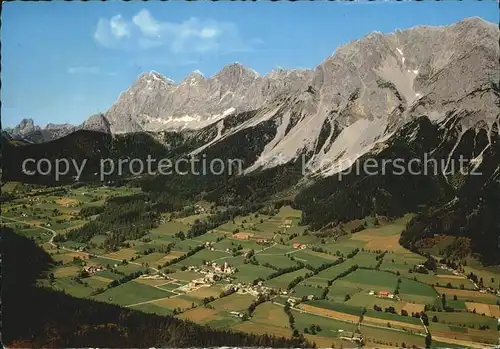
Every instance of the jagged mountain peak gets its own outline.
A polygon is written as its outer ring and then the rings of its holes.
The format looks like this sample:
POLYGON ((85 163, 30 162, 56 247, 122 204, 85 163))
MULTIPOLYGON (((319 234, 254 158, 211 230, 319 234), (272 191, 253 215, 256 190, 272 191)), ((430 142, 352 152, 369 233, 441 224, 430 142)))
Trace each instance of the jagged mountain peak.
POLYGON ((145 83, 148 84, 156 84, 158 83, 163 84, 167 86, 172 86, 176 84, 175 81, 169 78, 158 72, 154 71, 148 71, 150 72, 145 72, 140 75, 137 79, 135 83, 141 85, 145 83))
POLYGON ((189 85, 194 85, 200 82, 206 81, 206 79, 204 75, 201 71, 197 70, 195 70, 186 76, 180 83, 182 85, 191 84, 189 85))
POLYGON ((254 70, 246 67, 238 62, 234 62, 225 66, 217 73, 212 77, 215 79, 219 79, 223 77, 228 76, 239 78, 248 78, 255 79, 260 75, 254 70))
POLYGON ((478 16, 472 16, 463 19, 451 25, 460 26, 477 26, 490 27, 494 27, 498 28, 498 26, 493 23, 489 22, 478 16))
POLYGON ((49 130, 52 129, 71 128, 75 127, 74 126, 68 123, 60 124, 48 123, 45 127, 45 129, 49 130))
POLYGON ((24 118, 13 128, 6 128, 5 131, 11 135, 14 136, 22 136, 38 130, 40 129, 40 127, 34 124, 34 122, 32 118, 24 118))
POLYGON ((205 78, 204 74, 199 70, 197 69, 195 70, 194 71, 190 73, 190 75, 197 76, 199 76, 205 78))
POLYGON ((19 125, 33 125, 34 123, 33 119, 31 118, 24 118, 20 121, 19 125))
POLYGON ((97 113, 88 118, 82 125, 81 128, 85 130, 88 130, 101 132, 108 133, 110 132, 110 126, 108 121, 103 113, 97 113))
POLYGON ((31 118, 23 118, 15 128, 19 128, 20 131, 31 129, 37 126, 34 124, 34 120, 31 118))

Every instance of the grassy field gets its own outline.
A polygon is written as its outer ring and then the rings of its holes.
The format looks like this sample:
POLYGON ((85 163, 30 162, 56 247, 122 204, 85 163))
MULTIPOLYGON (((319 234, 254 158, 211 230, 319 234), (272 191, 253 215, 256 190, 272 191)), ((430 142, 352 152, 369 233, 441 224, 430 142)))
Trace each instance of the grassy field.
POLYGON ((251 333, 265 333, 280 336, 290 337, 292 333, 289 323, 288 318, 283 309, 283 307, 267 302, 260 305, 256 308, 250 321, 237 324, 232 328, 251 333))
POLYGON ((471 345, 471 344, 476 345, 483 342, 483 347, 493 347, 493 344, 498 344, 498 331, 494 330, 480 330, 468 327, 459 326, 442 324, 443 323, 430 323, 429 329, 432 334, 433 338, 436 338, 441 341, 447 343, 453 343, 465 347, 471 345), (484 344, 489 344, 485 346, 484 344))
POLYGON ((212 285, 214 286, 200 288, 188 294, 190 298, 194 298, 200 300, 207 297, 213 297, 217 298, 223 290, 223 287, 220 285, 212 285))
POLYGON ((237 267, 238 271, 233 275, 237 280, 241 282, 248 283, 260 277, 265 279, 269 275, 274 272, 274 270, 263 266, 258 265, 246 264, 242 264, 237 267))
POLYGON ((77 297, 83 297, 81 298, 89 297, 93 291, 93 290, 90 286, 88 287, 83 284, 77 282, 71 277, 58 277, 53 284, 52 287, 57 290, 61 290, 67 293, 72 296, 77 297))
POLYGON ((203 307, 196 307, 198 308, 191 309, 185 312, 184 312, 179 316, 178 317, 185 320, 189 320, 195 322, 203 324, 214 319, 217 313, 215 310, 203 307))
POLYGON ((300 276, 304 277, 309 271, 306 269, 301 269, 296 271, 289 273, 284 274, 272 279, 268 280, 265 281, 265 284, 270 287, 272 287, 278 289, 286 289, 287 287, 290 283, 292 281, 296 278, 300 276))
POLYGON ((154 252, 139 258, 135 259, 134 262, 139 264, 146 263, 152 266, 153 266, 157 265, 159 261, 163 259, 166 255, 163 253, 154 252))
POLYGON ((473 326, 477 328, 481 325, 487 325, 492 329, 496 329, 497 324, 497 320, 491 317, 478 314, 471 313, 465 312, 456 312, 452 313, 444 312, 431 312, 427 312, 429 319, 431 319, 435 316, 437 317, 439 323, 442 323, 450 325, 465 325, 466 327, 473 326))
MULTIPOLYGON (((378 305, 384 309, 391 306, 395 308, 398 313, 400 313, 407 303, 403 301, 393 300, 384 298, 380 298, 373 295, 370 295, 365 292, 361 292, 357 293, 344 293, 346 294, 350 294, 350 299, 344 304, 346 304, 358 307, 364 307, 370 310, 374 309, 374 305, 378 305)), ((345 300, 343 300, 337 299, 336 302, 341 302, 345 300)), ((419 308, 423 309, 423 305, 419 308)))
POLYGON ((326 269, 317 274, 316 276, 322 278, 326 280, 330 280, 333 279, 350 268, 351 267, 355 265, 356 263, 353 259, 349 259, 344 262, 326 269))
POLYGON ((169 278, 175 279, 183 281, 190 281, 204 277, 203 276, 203 274, 191 271, 178 271, 180 272, 173 273, 168 275, 169 278))
POLYGON ((466 274, 473 273, 477 275, 478 277, 483 279, 483 284, 487 287, 491 287, 496 289, 500 287, 500 266, 485 267, 481 265, 481 263, 474 259, 469 258, 467 261, 467 266, 463 267, 466 274))
POLYGON ((294 314, 296 327, 302 331, 306 328, 309 328, 312 324, 321 326, 321 332, 319 333, 321 336, 332 337, 336 338, 340 335, 345 335, 350 336, 356 329, 356 325, 354 324, 329 318, 299 311, 300 310, 294 310, 293 313, 294 314))
MULTIPOLYGON (((177 266, 199 266, 203 265, 203 262, 210 262, 214 261, 217 262, 217 260, 223 257, 227 257, 232 256, 226 252, 218 251, 213 251, 206 249, 204 249, 193 255, 175 264, 177 266)), ((223 265, 223 261, 218 263, 222 263, 223 265)))
POLYGON ((296 251, 297 250, 290 246, 286 246, 278 244, 267 249, 263 252, 258 255, 259 257, 268 256, 282 256, 288 253, 296 251))
POLYGON ((425 347, 425 337, 423 336, 415 335, 403 332, 385 329, 379 327, 365 326, 367 325, 361 327, 361 332, 363 335, 368 346, 402 347, 404 342, 406 347, 412 346, 414 345, 418 347, 425 347))
POLYGON ((323 288, 319 287, 307 286, 299 284, 295 287, 294 287, 292 295, 295 297, 299 297, 300 298, 304 296, 309 296, 311 295, 315 297, 315 298, 319 298, 323 292, 323 288))
POLYGON ((458 277, 451 275, 438 275, 424 274, 414 273, 411 275, 419 281, 430 285, 439 287, 443 287, 450 284, 454 288, 463 288, 471 290, 475 290, 473 283, 469 280, 464 277, 458 277))
POLYGON ((174 296, 175 294, 167 291, 133 281, 131 281, 110 289, 92 298, 96 300, 127 306, 138 303, 174 296))
POLYGON ((358 269, 341 279, 345 282, 360 288, 364 290, 370 290, 379 291, 386 290, 392 292, 396 288, 398 277, 391 273, 373 270, 362 269, 358 269))
POLYGON ((310 250, 302 250, 293 254, 294 260, 299 261, 305 264, 308 264, 315 268, 319 267, 320 265, 330 263, 338 259, 338 258, 328 254, 317 252, 310 250))
POLYGON ((425 334, 425 329, 420 320, 414 317, 408 316, 402 316, 394 314, 383 312, 379 312, 371 310, 368 310, 363 319, 363 324, 366 325, 372 324, 370 325, 384 326, 397 329, 401 329, 409 332, 425 334))
POLYGON ((175 234, 179 232, 183 232, 185 233, 189 230, 189 226, 187 224, 180 222, 173 221, 171 222, 166 222, 155 228, 151 230, 151 234, 152 238, 155 238, 165 236, 165 235, 170 236, 175 234))
POLYGON ((235 311, 239 311, 246 310, 251 303, 255 301, 255 297, 251 295, 247 294, 241 294, 235 293, 228 296, 218 299, 211 303, 215 310, 235 311))
POLYGON ((292 267, 296 265, 296 262, 293 261, 283 254, 278 254, 274 255, 269 253, 270 250, 274 248, 275 247, 272 247, 267 250, 263 252, 256 255, 256 258, 258 262, 262 264, 264 263, 268 263, 275 267, 283 269, 285 268, 292 267))
POLYGON ((147 303, 139 305, 133 307, 134 310, 139 310, 147 313, 151 313, 156 314, 162 316, 169 316, 173 314, 173 312, 171 309, 163 307, 159 305, 155 303, 147 303))
POLYGON ((288 329, 278 325, 263 324, 260 322, 248 321, 240 322, 231 326, 231 329, 238 331, 254 334, 265 335, 265 334, 269 335, 273 335, 283 337, 291 337, 291 331, 288 329))
POLYGON ((329 287, 329 291, 327 295, 328 299, 334 301, 338 303, 343 303, 346 295, 350 295, 352 297, 361 291, 358 287, 349 283, 345 282, 341 279, 331 284, 333 285, 329 287))
POLYGON ((349 305, 341 303, 336 303, 332 301, 328 300, 315 300, 307 302, 307 305, 340 313, 351 315, 359 320, 359 316, 360 316, 362 312, 362 308, 349 305))
POLYGON ((432 287, 426 284, 422 283, 416 281, 403 278, 400 287, 399 295, 402 300, 418 303, 429 304, 431 305, 435 303, 439 295, 437 293, 432 287))
POLYGON ((478 302, 487 304, 496 305, 498 300, 500 300, 497 296, 487 293, 482 293, 478 291, 465 290, 457 289, 452 289, 439 287, 435 287, 435 290, 440 294, 445 294, 450 301, 456 295, 458 300, 473 302, 478 302))

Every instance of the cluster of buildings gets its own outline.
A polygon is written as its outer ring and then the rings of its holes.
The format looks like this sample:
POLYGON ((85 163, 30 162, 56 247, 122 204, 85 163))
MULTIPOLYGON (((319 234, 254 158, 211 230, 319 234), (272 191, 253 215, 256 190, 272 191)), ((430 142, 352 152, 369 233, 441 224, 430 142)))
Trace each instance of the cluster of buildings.
POLYGON ((307 244, 297 243, 299 242, 294 242, 292 245, 293 248, 298 249, 304 249, 308 247, 308 245, 307 244))
MULTIPOLYGON (((444 270, 449 271, 453 273, 453 275, 461 275, 460 272, 450 267, 449 267, 445 264, 440 264, 439 267, 444 270)), ((419 266, 421 265, 420 263, 419 266)))
POLYGON ((377 297, 393 299, 395 298, 395 295, 390 292, 391 291, 384 290, 378 291, 376 294, 374 290, 370 290, 369 295, 376 295, 377 297))
POLYGON ((216 273, 233 274, 235 273, 235 268, 232 268, 225 260, 224 264, 220 264, 220 265, 215 262, 213 262, 210 264, 213 269, 216 273))
POLYGON ((100 266, 94 265, 89 265, 91 266, 87 266, 83 267, 83 270, 89 274, 92 274, 97 272, 104 271, 105 269, 104 267, 99 265, 100 266))
MULTIPOLYGON (((293 298, 291 297, 287 299, 287 303, 292 307, 293 307, 297 304, 298 300, 297 298, 293 298)), ((309 295, 305 298, 309 301, 313 300, 315 299, 314 295, 309 295)), ((283 295, 283 292, 282 293, 283 295)))
POLYGON ((205 286, 207 286, 211 283, 205 278, 199 278, 201 279, 196 279, 191 281, 187 284, 178 288, 179 291, 182 291, 188 293, 196 289, 205 286))
POLYGON ((143 279, 158 280, 167 280, 168 278, 162 274, 144 274, 140 276, 139 279, 143 279))
POLYGON ((199 204, 195 204, 195 214, 203 214, 207 211, 203 206, 199 204))
POLYGON ((210 249, 208 250, 214 251, 214 246, 213 248, 214 243, 212 242, 205 242, 205 245, 204 243, 205 248, 210 249))
POLYGON ((292 220, 288 219, 286 220, 285 220, 283 224, 278 227, 282 228, 287 229, 292 227, 292 220))
POLYGON ((215 262, 206 262, 205 266, 200 267, 194 266, 188 266, 186 270, 199 273, 204 274, 204 276, 198 279, 191 281, 187 286, 188 289, 196 288, 202 285, 211 284, 226 278, 230 275, 235 273, 236 269, 232 267, 226 262, 223 264, 218 264, 215 262))
MULTIPOLYGON (((339 336, 340 339, 343 340, 359 343, 361 343, 363 342, 363 338, 361 334, 357 333, 355 333, 351 336, 339 336)), ((343 330, 338 330, 338 332, 343 332, 343 330)))
POLYGON ((255 285, 238 283, 237 285, 232 285, 238 289, 238 293, 243 294, 249 294, 255 297, 259 297, 261 295, 266 295, 270 294, 273 290, 273 289, 266 286, 264 286, 262 281, 261 281, 255 285))

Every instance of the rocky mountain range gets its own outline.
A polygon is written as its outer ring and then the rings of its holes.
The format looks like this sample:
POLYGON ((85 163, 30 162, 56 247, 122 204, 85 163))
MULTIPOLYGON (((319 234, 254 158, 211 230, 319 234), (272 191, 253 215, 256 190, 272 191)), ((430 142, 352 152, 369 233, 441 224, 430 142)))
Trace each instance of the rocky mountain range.
POLYGON ((469 111, 456 126, 456 132, 460 133, 469 128, 485 128, 489 135, 494 124, 498 125, 498 98, 495 87, 500 77, 498 66, 498 27, 479 18, 468 18, 450 26, 444 27, 421 26, 389 34, 374 32, 364 38, 343 45, 313 70, 276 70, 262 77, 252 70, 236 63, 227 66, 208 79, 197 70, 178 83, 155 72, 143 73, 130 88, 123 92, 107 112, 93 116, 79 126, 63 125, 49 125, 43 129, 26 120, 12 130, 6 130, 9 134, 36 142, 50 140, 81 129, 115 133, 172 131, 191 133, 195 130, 213 129, 213 137, 202 149, 221 141, 233 134, 270 120, 276 124, 276 134, 269 140, 257 162, 267 168, 295 159, 302 153, 312 154, 308 161, 308 169, 329 174, 342 169, 342 163, 349 163, 388 138, 396 129, 424 113, 436 122, 444 120, 451 112, 469 111), (237 125, 232 121, 237 114, 255 110, 253 119, 237 125), (337 165, 326 168, 321 164, 336 159, 337 165), (230 130, 225 124, 232 124, 230 130))
POLYGON ((60 138, 79 130, 88 130, 100 132, 109 133, 110 131, 109 123, 103 114, 97 114, 90 117, 80 125, 76 126, 69 124, 54 124, 50 123, 43 127, 35 125, 33 119, 23 119, 18 125, 13 128, 6 128, 2 130, 2 135, 11 139, 24 140, 30 143, 38 143, 45 142, 60 138))
MULTIPOLYGON (((320 231, 332 229, 343 222, 372 215, 395 217, 410 212, 419 213, 401 239, 408 248, 417 248, 422 240, 443 232, 472 240, 472 251, 482 253, 486 263, 498 264, 498 213, 500 209, 500 101, 499 27, 478 18, 469 18, 447 27, 417 27, 389 34, 376 32, 340 47, 313 70, 277 70, 262 77, 240 64, 230 64, 209 79, 195 71, 178 84, 155 72, 143 73, 106 113, 93 116, 79 126, 51 126, 41 129, 26 119, 14 130, 7 130, 10 136, 33 141, 53 140, 47 143, 16 147, 5 141, 4 163, 11 165, 3 173, 6 178, 45 182, 47 177, 27 177, 19 172, 21 158, 68 157, 90 160, 85 179, 94 181, 101 157, 147 158, 203 156, 207 159, 242 159, 244 166, 244 176, 224 177, 199 176, 157 177, 141 184, 144 190, 175 192, 179 187, 192 195, 205 194, 207 200, 226 205, 245 204, 291 193, 294 204, 303 211, 302 222, 320 231), (433 175, 371 175, 353 172, 340 179, 334 174, 370 160, 421 159, 426 154, 438 164, 433 175), (480 177, 453 171, 452 164, 462 158, 468 159, 467 170, 481 172, 480 177)), ((71 182, 75 173, 68 173, 71 182)))

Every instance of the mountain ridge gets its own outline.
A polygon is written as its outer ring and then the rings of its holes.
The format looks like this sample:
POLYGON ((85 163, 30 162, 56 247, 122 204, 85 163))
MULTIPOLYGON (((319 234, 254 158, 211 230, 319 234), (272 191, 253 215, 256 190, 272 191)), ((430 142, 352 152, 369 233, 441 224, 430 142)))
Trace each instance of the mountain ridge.
MULTIPOLYGON (((490 30, 499 30, 494 24, 485 21, 478 17, 470 17, 449 26, 417 26, 403 30, 399 30, 399 29, 392 33, 385 34, 375 31, 359 39, 351 41, 338 47, 335 51, 332 56, 327 57, 316 69, 333 57, 337 54, 342 54, 345 50, 349 51, 349 47, 354 45, 366 43, 375 38, 380 37, 400 36, 413 31, 428 31, 437 32, 446 30, 455 27, 464 27, 467 29, 474 28, 478 29, 479 28, 490 30)), ((278 69, 268 73, 262 77, 252 70, 236 62, 227 65, 208 79, 203 77, 204 80, 215 78, 219 75, 224 75, 222 72, 234 70, 243 70, 249 75, 259 78, 271 77, 276 73, 285 72, 289 74, 300 72, 310 72, 315 69, 282 70, 278 69)), ((156 72, 142 73, 131 87, 135 84, 145 75, 150 75, 154 73, 155 77, 176 86, 186 79, 198 71, 195 71, 187 75, 182 81, 177 84, 172 80, 156 72)), ((254 106, 250 109, 257 109, 257 106, 254 106)), ((103 114, 105 115, 109 115, 109 111, 103 114)), ((317 83, 319 78, 315 78, 317 83)), ((225 110, 219 110, 219 113, 225 110)), ((183 113, 187 115, 189 113, 183 113)))
POLYGON ((402 126, 424 114, 435 122, 444 124, 449 115, 454 115, 457 122, 449 125, 458 136, 470 129, 485 130, 490 140, 493 128, 500 129, 500 116, 498 112, 498 85, 494 85, 500 78, 498 66, 498 27, 478 18, 468 18, 447 27, 420 26, 388 34, 376 32, 338 47, 336 51, 313 70, 275 70, 263 76, 238 63, 229 64, 208 79, 195 70, 177 84, 157 72, 147 72, 140 75, 131 87, 122 93, 106 113, 91 117, 81 125, 74 128, 64 126, 59 133, 56 127, 31 132, 41 138, 49 132, 48 140, 82 128, 115 134, 125 134, 133 132, 177 132, 181 134, 211 136, 199 147, 190 151, 194 155, 228 139, 249 128, 255 128, 271 122, 276 129, 269 133, 264 145, 253 163, 247 164, 246 173, 271 168, 283 163, 296 161, 302 154, 308 154, 305 165, 308 172, 329 176, 343 170, 364 154, 377 150, 402 126), (237 115, 252 111, 253 117, 240 122, 237 115))

